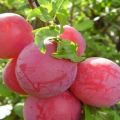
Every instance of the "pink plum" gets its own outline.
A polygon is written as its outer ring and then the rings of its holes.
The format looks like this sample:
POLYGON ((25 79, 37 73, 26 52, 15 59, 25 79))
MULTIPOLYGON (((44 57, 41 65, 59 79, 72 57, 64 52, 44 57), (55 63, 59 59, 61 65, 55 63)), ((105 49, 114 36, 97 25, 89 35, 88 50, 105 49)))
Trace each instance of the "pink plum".
POLYGON ((22 16, 12 13, 2 13, 4 14, 0 14, 0 58, 13 58, 17 57, 21 50, 27 45, 33 41, 32 26, 26 21, 25 20, 22 16))
POLYGON ((86 46, 85 40, 84 39, 80 33, 81 32, 79 32, 74 28, 68 25, 65 25, 64 27, 64 31, 63 32, 60 36, 60 38, 68 40, 73 42, 77 44, 78 44, 78 51, 77 49, 78 55, 79 55, 83 54, 85 50, 86 46))
POLYGON ((78 64, 78 71, 76 79, 74 83, 71 88, 72 93, 84 103, 92 106, 101 107, 108 107, 113 105, 119 101, 120 99, 120 67, 115 63, 110 60, 104 58, 96 57, 90 57, 92 58, 88 58, 84 61, 78 64))
POLYGON ((3 79, 6 86, 13 91, 20 94, 26 94, 24 90, 21 88, 18 82, 15 74, 16 60, 17 59, 12 59, 14 60, 10 60, 5 67, 3 73, 3 79))
POLYGON ((73 96, 68 92, 65 92, 57 96, 45 99, 40 99, 36 97, 30 96, 32 97, 28 97, 25 103, 24 108, 24 116, 25 120, 80 120, 81 108, 80 102, 73 96))
POLYGON ((49 41, 46 45, 46 53, 44 54, 40 52, 38 47, 32 43, 23 49, 18 58, 16 69, 16 74, 18 81, 21 86, 28 94, 38 96, 41 98, 43 98, 57 95, 67 90, 71 85, 74 81, 76 76, 77 70, 77 63, 74 63, 68 60, 61 59, 57 59, 51 56, 52 53, 56 50, 56 46, 54 43, 50 42, 49 41))

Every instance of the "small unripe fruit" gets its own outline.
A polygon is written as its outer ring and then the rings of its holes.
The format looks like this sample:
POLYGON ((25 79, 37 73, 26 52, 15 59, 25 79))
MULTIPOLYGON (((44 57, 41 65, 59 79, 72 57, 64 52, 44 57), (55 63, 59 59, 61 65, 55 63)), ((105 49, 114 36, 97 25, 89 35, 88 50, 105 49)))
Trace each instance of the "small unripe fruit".
POLYGON ((41 99, 34 97, 28 97, 25 103, 24 108, 24 119, 27 120, 80 120, 81 110, 81 106, 79 101, 73 96, 68 92, 65 92, 60 95, 53 97, 45 99, 41 99))
POLYGON ((27 45, 33 41, 32 26, 27 22, 25 20, 22 16, 12 13, 2 13, 4 14, 0 14, 0 58, 13 58, 17 57, 21 50, 27 45))
POLYGON ((20 86, 18 82, 15 74, 16 60, 17 59, 12 59, 14 60, 9 61, 5 67, 3 73, 3 79, 6 86, 13 91, 20 94, 26 94, 22 88, 20 86))
POLYGON ((93 58, 88 58, 84 61, 78 64, 78 71, 76 79, 74 83, 71 88, 71 90, 77 98, 79 98, 83 103, 94 106, 99 107, 108 107, 113 105, 119 101, 120 99, 120 67, 115 63, 110 60, 104 58, 96 57, 91 57, 93 58))

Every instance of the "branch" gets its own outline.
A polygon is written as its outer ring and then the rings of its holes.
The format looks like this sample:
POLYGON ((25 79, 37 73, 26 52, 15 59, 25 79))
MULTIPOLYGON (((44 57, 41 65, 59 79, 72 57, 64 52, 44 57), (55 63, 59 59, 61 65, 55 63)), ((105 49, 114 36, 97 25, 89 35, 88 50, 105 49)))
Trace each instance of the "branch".
MULTIPOLYGON (((36 18, 34 26, 35 29, 41 27, 47 26, 48 24, 42 21, 37 17, 36 18)), ((28 2, 31 8, 34 9, 37 7, 41 6, 40 5, 37 0, 28 0, 28 2)))
POLYGON ((28 0, 29 3, 32 9, 33 9, 40 6, 40 5, 37 0, 28 0))

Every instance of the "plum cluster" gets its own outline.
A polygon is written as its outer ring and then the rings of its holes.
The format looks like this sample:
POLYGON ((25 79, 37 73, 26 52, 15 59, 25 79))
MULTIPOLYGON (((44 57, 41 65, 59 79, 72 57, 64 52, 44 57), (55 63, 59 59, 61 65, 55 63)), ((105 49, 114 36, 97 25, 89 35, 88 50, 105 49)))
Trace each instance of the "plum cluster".
MULTIPOLYGON (((38 46, 34 42, 34 36, 32 32, 32 27, 22 16, 12 13, 4 13, 0 15, 0 58, 5 59, 10 59, 5 68, 3 72, 3 79, 6 86, 13 91, 19 94, 26 95, 27 97, 24 107, 24 116, 25 120, 80 120, 82 111, 81 108, 81 102, 92 106, 99 107, 109 107, 117 103, 120 99, 120 67, 115 63, 105 58, 97 57, 92 57, 78 63, 65 59, 57 59, 50 55, 56 51, 57 46, 54 42, 50 41, 45 43, 46 50, 45 54, 41 53, 38 46)), ((76 51, 78 56, 81 56, 85 51, 86 45, 85 41, 80 33, 74 28, 65 24, 64 28, 63 33, 59 35, 60 39, 71 41, 78 45, 78 49, 76 51)))

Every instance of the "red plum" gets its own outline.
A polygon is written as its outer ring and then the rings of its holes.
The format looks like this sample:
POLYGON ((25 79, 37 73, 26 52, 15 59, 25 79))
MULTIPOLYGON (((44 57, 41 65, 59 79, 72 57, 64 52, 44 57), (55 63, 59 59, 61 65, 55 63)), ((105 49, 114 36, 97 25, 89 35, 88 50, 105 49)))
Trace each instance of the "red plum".
POLYGON ((101 107, 108 107, 113 105, 116 103, 120 100, 120 67, 115 63, 110 60, 109 60, 105 58, 95 57, 90 57, 92 58, 88 58, 84 61, 78 64, 78 71, 75 82, 73 84, 71 88, 72 93, 84 103, 92 106, 101 107))
POLYGON ((74 81, 76 76, 77 70, 77 63, 74 63, 68 60, 61 59, 57 59, 51 56, 52 53, 56 50, 56 46, 54 43, 50 42, 46 44, 46 52, 45 54, 41 53, 38 47, 32 43, 30 44, 26 47, 23 50, 20 54, 17 61, 16 71, 16 75, 20 85, 28 94, 38 96, 41 98, 43 98, 57 95, 67 90, 71 85, 74 81))
POLYGON ((68 40, 73 42, 77 44, 78 46, 78 50, 77 51, 78 55, 80 55, 84 53, 86 46, 85 40, 84 39, 80 33, 81 32, 79 32, 74 28, 68 25, 66 25, 65 24, 64 29, 62 34, 60 34, 60 38, 68 40))
POLYGON ((0 58, 13 58, 17 57, 21 50, 27 45, 33 41, 32 26, 26 21, 25 20, 22 16, 12 13, 3 13, 1 14, 0 15, 0 58))
POLYGON ((3 79, 6 86, 13 91, 20 94, 26 94, 22 88, 20 86, 18 82, 15 74, 16 60, 17 59, 12 59, 14 60, 10 60, 5 67, 3 73, 3 79))
POLYGON ((81 106, 79 100, 78 100, 68 92, 65 92, 57 96, 45 99, 40 99, 36 97, 28 97, 25 103, 24 108, 24 119, 27 120, 80 120, 81 114, 80 116, 81 112, 81 106))

